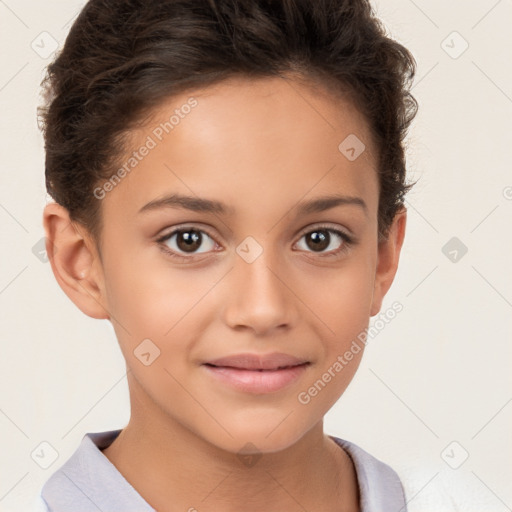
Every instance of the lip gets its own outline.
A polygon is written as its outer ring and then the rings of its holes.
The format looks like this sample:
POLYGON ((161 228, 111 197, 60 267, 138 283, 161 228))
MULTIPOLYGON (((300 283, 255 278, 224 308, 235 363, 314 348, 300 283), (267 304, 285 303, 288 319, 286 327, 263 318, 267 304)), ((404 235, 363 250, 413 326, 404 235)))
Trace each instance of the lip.
POLYGON ((300 365, 309 361, 284 353, 276 353, 264 354, 241 353, 208 361, 204 363, 220 367, 228 367, 249 370, 276 370, 280 368, 300 365))
POLYGON ((238 354, 217 359, 206 362, 202 365, 211 376, 228 386, 244 392, 260 394, 275 392, 284 389, 300 378, 311 362, 283 353, 276 353, 261 355, 245 353, 247 354, 238 354))

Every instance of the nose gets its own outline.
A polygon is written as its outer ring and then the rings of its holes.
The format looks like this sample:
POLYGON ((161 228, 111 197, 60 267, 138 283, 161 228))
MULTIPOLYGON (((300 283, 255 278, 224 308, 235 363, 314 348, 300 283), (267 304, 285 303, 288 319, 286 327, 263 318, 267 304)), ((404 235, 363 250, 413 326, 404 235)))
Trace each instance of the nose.
POLYGON ((288 273, 283 270, 284 266, 269 256, 270 251, 264 251, 258 258, 250 263, 237 256, 235 262, 235 266, 230 273, 228 285, 228 292, 225 304, 224 315, 226 324, 235 330, 250 329, 257 335, 267 335, 278 329, 290 329, 298 319, 297 303, 298 299, 295 297, 288 273))

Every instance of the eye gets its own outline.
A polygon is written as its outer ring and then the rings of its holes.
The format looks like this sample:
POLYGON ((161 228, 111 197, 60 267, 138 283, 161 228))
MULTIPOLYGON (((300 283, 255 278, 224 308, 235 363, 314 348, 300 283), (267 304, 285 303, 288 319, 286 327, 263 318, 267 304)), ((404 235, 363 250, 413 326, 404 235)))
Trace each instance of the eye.
POLYGON ((195 255, 210 251, 214 249, 216 245, 215 241, 203 230, 190 227, 185 227, 174 230, 157 240, 163 250, 171 256, 181 259, 189 259, 195 255), (203 246, 204 250, 197 250, 203 246), (186 255, 190 255, 188 258, 186 255))
POLYGON ((305 250, 309 252, 319 253, 322 256, 335 256, 349 249, 349 248, 353 243, 353 239, 342 231, 326 226, 320 226, 303 234, 300 240, 305 239, 305 250))
MULTIPOLYGON (((171 257, 180 260, 192 261, 196 255, 213 251, 217 245, 211 236, 204 230, 186 226, 175 229, 161 237, 157 241, 162 250, 171 257)), ((339 230, 328 226, 320 226, 303 233, 299 241, 303 239, 307 242, 300 249, 309 252, 317 253, 320 257, 334 257, 348 250, 355 242, 350 236, 339 230)))

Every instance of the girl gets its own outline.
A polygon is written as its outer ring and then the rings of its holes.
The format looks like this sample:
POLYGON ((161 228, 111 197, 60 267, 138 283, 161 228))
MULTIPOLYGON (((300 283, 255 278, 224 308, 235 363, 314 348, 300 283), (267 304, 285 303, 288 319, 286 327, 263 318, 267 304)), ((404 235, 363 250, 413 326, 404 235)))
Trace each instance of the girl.
POLYGON ((41 492, 40 509, 56 512, 229 511, 405 511, 406 499, 397 472, 356 445, 323 432, 323 417, 349 386, 363 355, 369 318, 378 314, 395 275, 405 232, 406 212, 402 199, 412 185, 407 183, 403 139, 418 107, 407 88, 415 73, 415 60, 405 47, 387 37, 367 0, 89 0, 74 23, 61 52, 48 68, 42 118, 46 147, 46 185, 54 201, 46 206, 43 218, 51 267, 61 288, 85 315, 111 321, 126 363, 131 405, 131 419, 123 429, 86 434, 76 452, 48 479, 41 492))

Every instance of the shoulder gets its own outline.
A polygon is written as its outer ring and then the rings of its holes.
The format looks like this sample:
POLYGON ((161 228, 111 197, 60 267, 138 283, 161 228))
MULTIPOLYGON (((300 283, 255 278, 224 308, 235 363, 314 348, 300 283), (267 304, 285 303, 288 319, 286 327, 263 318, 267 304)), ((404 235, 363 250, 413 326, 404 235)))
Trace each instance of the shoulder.
POLYGON ((109 511, 118 510, 125 512, 155 512, 125 479, 117 469, 100 450, 113 442, 121 430, 85 434, 80 445, 68 460, 52 474, 41 489, 40 498, 36 505, 40 508, 35 512, 73 512, 78 511, 85 512, 101 510, 109 511))
POLYGON ((405 495, 401 480, 395 470, 360 447, 353 443, 333 436, 330 436, 338 445, 342 447, 352 460, 356 471, 360 496, 361 512, 385 512, 390 511, 395 512, 399 511, 406 512, 406 502, 405 495))

